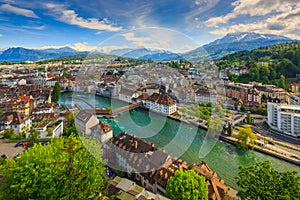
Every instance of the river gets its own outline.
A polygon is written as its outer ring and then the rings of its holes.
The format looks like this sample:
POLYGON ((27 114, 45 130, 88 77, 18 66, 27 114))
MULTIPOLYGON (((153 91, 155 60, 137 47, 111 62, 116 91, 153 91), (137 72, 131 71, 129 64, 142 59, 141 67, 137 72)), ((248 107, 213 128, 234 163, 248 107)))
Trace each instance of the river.
MULTIPOLYGON (((241 151, 234 146, 217 140, 207 140, 205 137, 206 133, 205 131, 189 125, 155 114, 149 112, 138 108, 131 112, 127 112, 123 113, 113 120, 111 120, 100 118, 101 121, 104 121, 111 125, 114 129, 114 134, 117 134, 123 131, 133 134, 148 141, 152 142, 159 147, 164 148, 167 152, 181 158, 189 164, 196 163, 200 163, 203 159, 207 162, 211 169, 217 173, 219 177, 225 180, 225 184, 235 189, 238 189, 235 178, 238 174, 239 169, 237 168, 241 165, 245 166, 255 162, 269 160, 274 168, 280 171, 293 170, 300 174, 300 167, 297 166, 267 155, 254 151, 241 151), (209 152, 203 151, 203 146, 209 147, 209 152), (203 156, 199 154, 204 154, 203 156)), ((115 108, 125 105, 123 102, 115 101, 112 102, 110 99, 97 96, 87 95, 77 95, 75 96, 95 103, 96 107, 102 108, 108 106, 115 108)), ((60 103, 64 103, 70 108, 72 101, 72 93, 65 93, 61 95, 60 103)), ((87 107, 83 101, 76 100, 76 103, 83 107, 87 107)))

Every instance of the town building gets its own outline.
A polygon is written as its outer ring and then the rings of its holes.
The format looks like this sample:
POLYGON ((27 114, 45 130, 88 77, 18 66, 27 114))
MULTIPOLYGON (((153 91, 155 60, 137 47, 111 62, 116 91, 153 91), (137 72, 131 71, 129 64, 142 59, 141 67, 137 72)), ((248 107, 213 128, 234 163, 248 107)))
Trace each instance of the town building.
POLYGON ((7 112, 0 116, 0 130, 4 130, 9 128, 13 128, 15 134, 20 134, 18 133, 24 132, 30 129, 32 124, 32 121, 30 117, 25 115, 18 112, 7 112))
POLYGON ((93 113, 82 110, 76 115, 75 120, 75 124, 77 128, 78 128, 82 135, 83 134, 87 136, 90 136, 91 134, 91 128, 94 127, 99 124, 99 121, 97 117, 93 113))
POLYGON ((121 200, 126 199, 130 199, 135 200, 133 199, 144 200, 167 200, 169 199, 159 194, 155 194, 138 185, 134 182, 128 179, 119 177, 120 176, 117 176, 113 179, 108 181, 109 185, 107 197, 114 197, 121 200))
POLYGON ((119 93, 119 100, 129 103, 133 103, 133 99, 138 98, 139 96, 138 92, 130 89, 128 89, 124 87, 122 87, 119 93))
POLYGON ((34 79, 34 84, 42 86, 42 87, 46 85, 47 79, 47 71, 46 69, 42 72, 40 74, 38 70, 35 70, 34 79))
POLYGON ((275 103, 270 103, 270 101, 267 105, 267 109, 268 115, 267 122, 270 127, 285 134, 290 135, 296 137, 300 137, 300 106, 296 105, 279 104, 275 103))
POLYGON ((169 115, 175 113, 177 110, 177 102, 166 94, 162 94, 154 93, 146 100, 146 108, 147 108, 151 111, 152 111, 166 115, 169 115))
POLYGON ((212 104, 216 104, 217 102, 217 95, 215 90, 209 89, 209 88, 204 86, 200 86, 195 92, 195 103, 206 103, 211 102, 212 104))
POLYGON ((33 98, 30 96, 20 96, 15 100, 11 99, 7 101, 2 101, 0 108, 1 108, 3 112, 16 112, 26 115, 24 116, 29 116, 29 115, 31 111, 30 100, 33 98))
POLYGON ((298 94, 300 93, 300 84, 298 83, 292 83, 291 86, 292 92, 298 94))
POLYGON ((80 133, 86 137, 96 139, 102 143, 106 142, 108 140, 113 137, 113 130, 110 125, 109 125, 105 123, 99 122, 98 118, 92 113, 88 111, 81 110, 77 115, 75 118, 75 124, 78 129, 79 129, 80 133))
POLYGON ((205 177, 206 181, 206 182, 208 185, 208 189, 209 193, 208 194, 208 198, 212 200, 220 200, 224 199, 224 197, 229 191, 231 189, 224 184, 224 180, 218 178, 217 174, 211 170, 207 163, 204 161, 203 161, 199 164, 195 164, 195 163, 190 166, 189 167, 190 170, 193 170, 198 174, 205 177))
POLYGON ((96 139, 102 143, 104 143, 113 137, 113 130, 111 126, 105 123, 99 122, 98 124, 93 127, 91 127, 91 137, 96 139))
POLYGON ((290 104, 293 105, 299 105, 300 107, 300 97, 292 93, 290 95, 290 104))
MULTIPOLYGON (((229 188, 224 183, 224 181, 218 178, 216 173, 213 172, 204 161, 200 165, 194 164, 188 167, 187 163, 179 159, 173 157, 163 150, 158 148, 153 144, 129 134, 125 133, 122 133, 114 136, 105 144, 104 151, 104 156, 108 161, 108 166, 114 169, 118 169, 127 173, 129 177, 132 177, 139 182, 142 187, 156 194, 165 195, 168 179, 174 175, 179 170, 183 171, 186 170, 193 170, 200 175, 205 177, 208 184, 208 196, 210 200, 220 200, 224 198, 224 196, 228 194, 229 188)), ((123 190, 129 192, 130 188, 123 190)))

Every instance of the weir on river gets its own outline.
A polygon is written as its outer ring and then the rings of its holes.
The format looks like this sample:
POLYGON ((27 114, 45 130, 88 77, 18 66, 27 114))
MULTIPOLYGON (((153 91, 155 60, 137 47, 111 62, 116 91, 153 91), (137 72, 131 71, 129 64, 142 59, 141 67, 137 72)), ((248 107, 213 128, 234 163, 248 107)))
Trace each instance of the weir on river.
MULTIPOLYGON (((114 134, 118 134, 124 131, 137 136, 155 144, 159 147, 164 148, 168 153, 176 155, 181 150, 185 150, 183 154, 179 156, 181 159, 187 161, 188 164, 199 163, 203 160, 207 162, 211 169, 217 173, 220 178, 224 179, 226 185, 230 186, 234 189, 238 189, 235 178, 238 174, 239 168, 238 170, 239 165, 248 165, 255 162, 269 160, 274 168, 281 171, 292 170, 300 174, 300 167, 258 152, 252 151, 251 150, 245 151, 238 150, 235 146, 218 141, 209 141, 205 140, 206 131, 197 128, 153 113, 150 114, 148 111, 139 108, 132 112, 124 112, 115 119, 111 120, 100 118, 99 119, 111 125, 114 129, 114 134), (212 145, 213 147, 209 153, 202 158, 199 153, 204 142, 207 145, 212 145), (197 132, 197 134, 193 136, 192 132, 197 132), (188 146, 186 145, 192 140, 191 144, 188 146)), ((95 107, 102 108, 112 105, 113 109, 126 105, 126 103, 97 96, 91 95, 77 95, 79 98, 88 99, 94 98, 95 107)), ((60 103, 64 103, 71 108, 72 104, 72 93, 65 93, 61 95, 60 103)), ((75 102, 81 105, 80 106, 88 108, 89 107, 82 102, 75 102)))

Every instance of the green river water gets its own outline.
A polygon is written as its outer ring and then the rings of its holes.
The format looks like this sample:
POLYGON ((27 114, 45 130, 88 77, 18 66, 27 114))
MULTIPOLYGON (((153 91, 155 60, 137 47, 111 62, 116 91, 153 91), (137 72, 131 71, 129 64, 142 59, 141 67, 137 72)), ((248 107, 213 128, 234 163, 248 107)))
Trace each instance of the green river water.
MULTIPOLYGON (((178 122, 167 118, 138 108, 130 112, 125 112, 116 117, 114 120, 111 120, 100 118, 101 121, 104 121, 111 125, 114 129, 114 134, 117 134, 123 131, 133 134, 148 141, 152 142, 157 146, 163 148, 169 153, 184 160, 189 164, 198 163, 204 160, 207 162, 211 169, 217 173, 219 177, 225 180, 225 184, 235 189, 239 189, 234 178, 238 175, 238 166, 243 165, 244 166, 259 161, 269 160, 275 169, 282 171, 290 170, 297 171, 300 175, 300 167, 258 152, 252 151, 244 151, 238 150, 235 146, 215 140, 208 140, 205 138, 206 132, 193 126, 178 122), (204 145, 208 150, 203 149, 204 145)), ((92 101, 99 109, 110 105, 113 109, 125 105, 125 103, 117 101, 113 101, 107 98, 90 95, 74 95, 82 100, 73 98, 73 102, 78 104, 82 107, 89 107, 83 100, 92 101)), ((72 93, 65 93, 61 95, 60 103, 65 103, 68 107, 72 107, 72 93)))

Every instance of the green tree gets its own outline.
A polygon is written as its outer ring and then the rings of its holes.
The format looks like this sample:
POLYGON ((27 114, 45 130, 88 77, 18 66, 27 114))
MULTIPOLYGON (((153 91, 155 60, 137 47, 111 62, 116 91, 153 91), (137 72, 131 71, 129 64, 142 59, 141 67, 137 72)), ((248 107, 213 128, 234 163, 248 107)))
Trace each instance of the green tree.
POLYGON ((238 195, 243 199, 262 200, 285 199, 297 200, 300 199, 300 178, 296 172, 289 171, 285 172, 280 172, 275 170, 271 165, 269 161, 265 161, 263 162, 259 162, 249 166, 239 166, 240 171, 236 180, 241 189, 238 191, 238 195))
POLYGON ((55 104, 56 103, 58 102, 60 98, 60 94, 61 88, 59 82, 56 82, 53 89, 52 94, 52 100, 55 104))
POLYGON ((30 132, 28 139, 29 144, 28 145, 29 147, 33 147, 35 143, 39 143, 39 141, 38 136, 40 135, 40 131, 38 131, 33 128, 31 128, 29 132, 30 132))
POLYGON ((66 121, 68 126, 71 127, 75 125, 74 120, 74 116, 72 112, 68 112, 66 116, 66 121))
POLYGON ((63 129, 63 135, 67 137, 68 137, 73 134, 73 135, 78 136, 79 131, 78 130, 76 126, 74 125, 70 127, 68 127, 64 126, 63 129))
POLYGON ((248 143, 252 145, 253 148, 255 143, 255 142, 257 138, 255 134, 253 132, 250 126, 246 126, 244 127, 240 127, 238 133, 238 135, 234 136, 238 139, 237 143, 239 148, 247 149, 248 143))
POLYGON ((167 183, 166 192, 166 196, 173 200, 181 199, 182 200, 207 200, 208 198, 207 191, 208 193, 208 186, 206 182, 205 181, 205 177, 198 175, 195 171, 191 170, 182 171, 178 170, 175 174, 175 175, 170 178, 169 179, 167 183))
POLYGON ((222 118, 216 117, 214 118, 212 118, 209 123, 209 128, 207 133, 209 138, 215 138, 215 137, 217 133, 221 133, 223 128, 223 124, 224 124, 222 120, 220 119, 222 118))
POLYGON ((67 106, 64 104, 62 104, 60 105, 63 110, 67 110, 67 106))
POLYGON ((254 118, 248 113, 246 116, 246 120, 248 124, 254 124, 254 118))
POLYGON ((246 108, 243 104, 240 108, 240 111, 245 112, 246 110, 246 108))
POLYGON ((188 111, 188 109, 184 106, 179 110, 183 113, 187 113, 188 111))
POLYGON ((266 95, 264 94, 262 94, 261 100, 266 101, 267 99, 266 95))
POLYGON ((0 108, 0 116, 4 114, 3 110, 0 108))
POLYGON ((257 112, 257 114, 263 115, 267 116, 267 109, 260 107, 259 107, 256 112, 257 112))
POLYGON ((105 109, 109 111, 112 111, 112 108, 109 106, 108 105, 105 109))
POLYGON ((9 128, 4 131, 4 135, 3 135, 5 139, 10 139, 14 134, 14 129, 13 128, 9 128))
POLYGON ((0 199, 101 199, 106 192, 107 188, 106 180, 103 175, 104 165, 101 161, 102 152, 100 146, 95 141, 91 141, 84 138, 80 139, 71 135, 69 138, 55 138, 51 143, 46 146, 40 144, 36 144, 25 153, 21 154, 18 160, 8 159, 4 165, 0 166, 0 173, 2 178, 0 199))
POLYGON ((66 77, 67 75, 66 71, 63 71, 62 77, 66 77))
POLYGON ((278 87, 285 89, 286 87, 285 82, 285 78, 282 74, 280 77, 280 81, 279 82, 278 87))

